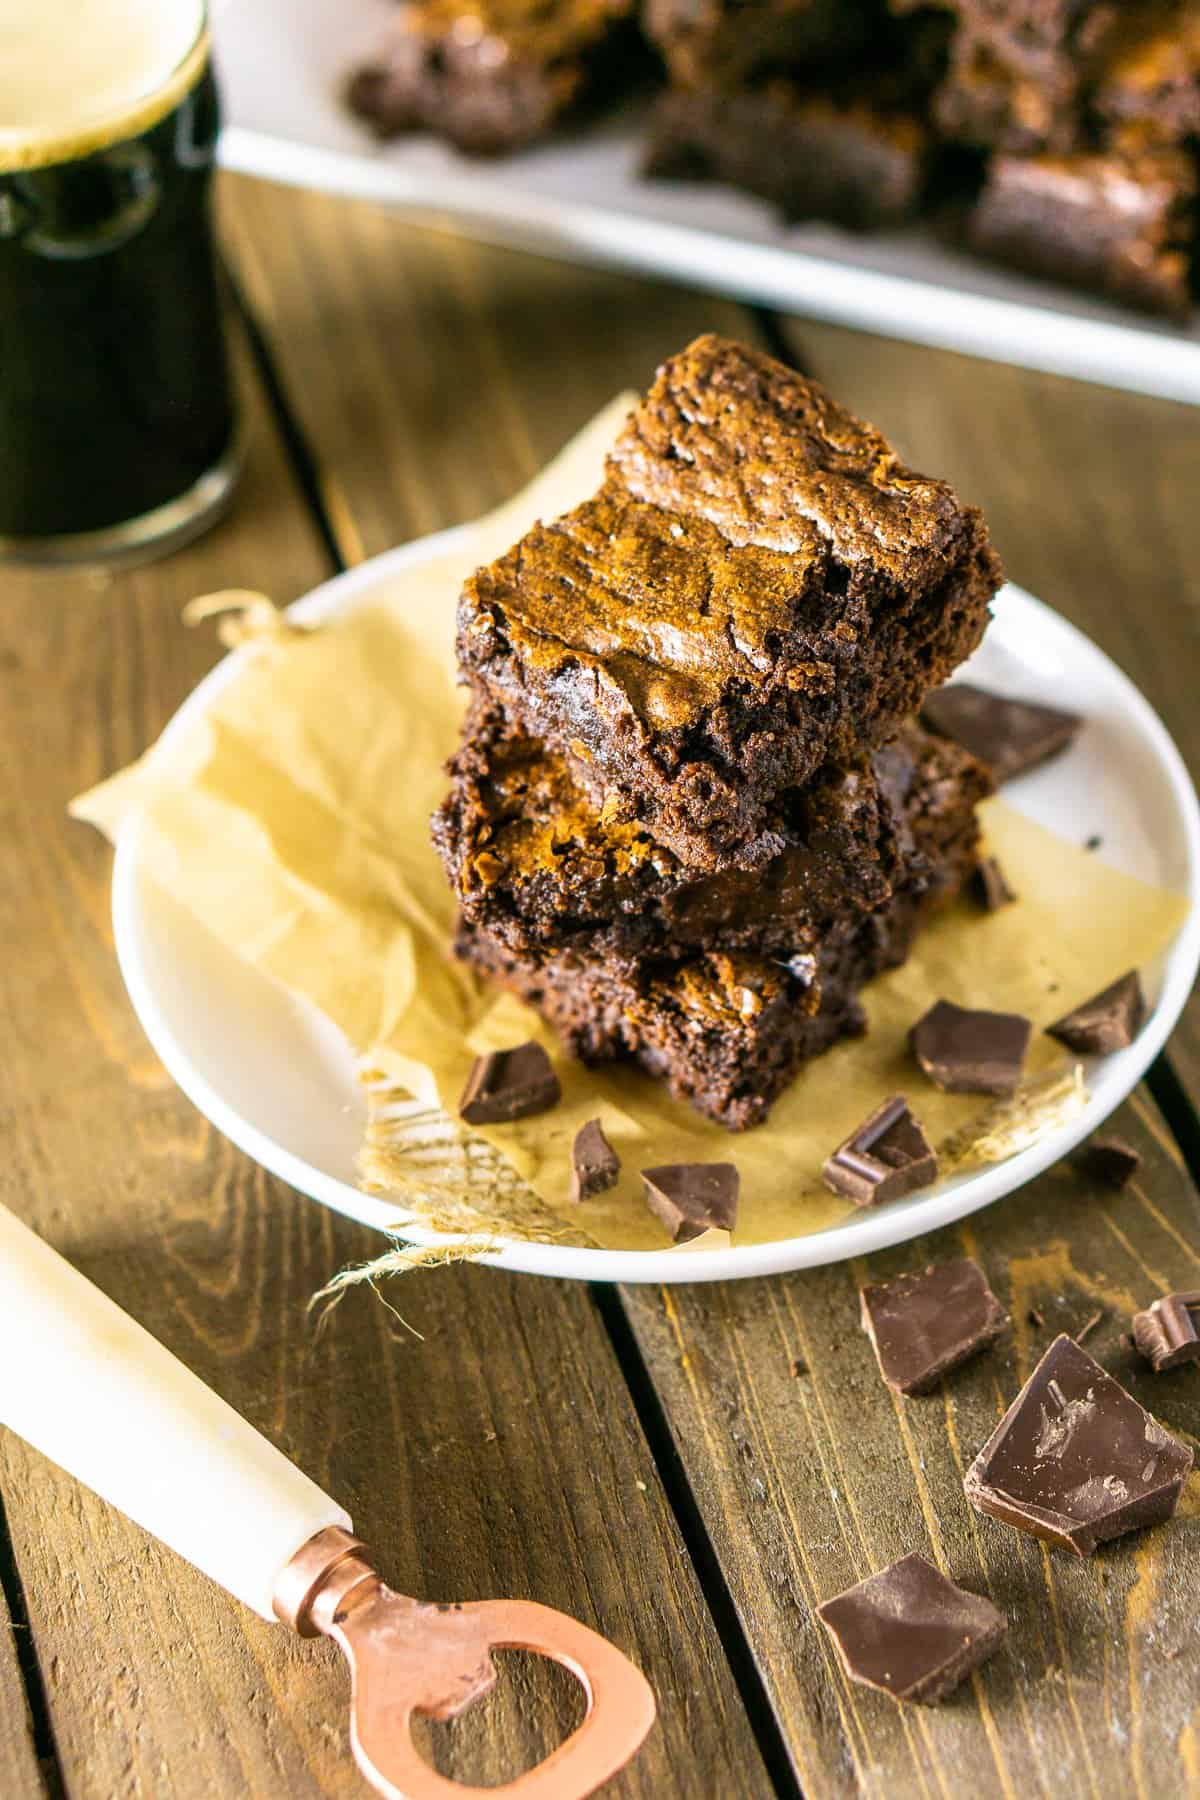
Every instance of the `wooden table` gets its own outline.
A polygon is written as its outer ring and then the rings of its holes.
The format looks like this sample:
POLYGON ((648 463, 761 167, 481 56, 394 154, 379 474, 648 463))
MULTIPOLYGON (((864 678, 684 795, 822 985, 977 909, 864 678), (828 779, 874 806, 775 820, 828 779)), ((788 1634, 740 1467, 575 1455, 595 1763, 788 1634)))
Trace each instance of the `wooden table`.
MULTIPOLYGON (((729 1286, 608 1291, 465 1267, 407 1278, 401 1299, 418 1341, 364 1290, 319 1338, 305 1303, 335 1269, 373 1253, 378 1241, 267 1176, 215 1133, 172 1086, 134 1020, 112 957, 108 850, 63 812, 68 797, 140 753, 216 656, 212 636, 183 629, 179 608, 193 594, 236 583, 291 600, 339 567, 482 511, 515 489, 620 386, 645 384, 657 360, 709 326, 781 347, 986 509, 1012 575, 1087 629, 1143 687, 1199 767, 1200 413, 749 310, 685 290, 479 248, 362 207, 230 180, 221 194, 250 438, 249 471, 231 519, 191 551, 127 576, 5 576, 0 584, 4 1118, 0 1195, 347 1505, 396 1586, 430 1597, 529 1595, 582 1616, 633 1653, 658 1691, 662 1720, 639 1760, 608 1791, 624 1796, 1119 1796, 1200 1791, 1200 1497, 1195 1479, 1177 1521, 1077 1565, 968 1510, 961 1472, 1051 1335, 1100 1314, 1088 1346, 1182 1437, 1200 1436, 1200 1372, 1152 1378, 1121 1343, 1132 1309, 1164 1291, 1200 1286, 1200 1147, 1200 1009, 1115 1125, 1144 1155, 1139 1178, 1115 1195, 1060 1169, 955 1230, 870 1260, 875 1277, 967 1250, 981 1259, 1016 1321, 1012 1340, 923 1401, 897 1404, 879 1380, 856 1314, 866 1263, 729 1286), (907 1710, 843 1680, 813 1604, 911 1549, 996 1599, 1012 1620, 1007 1648, 946 1707, 907 1710)), ((343 1681, 334 1651, 268 1628, 12 1437, 0 1437, 0 1789, 8 1800, 347 1796, 364 1793, 345 1750, 343 1681)), ((544 1752, 571 1717, 572 1695, 519 1662, 483 1714, 435 1735, 441 1767, 492 1782, 544 1752)))

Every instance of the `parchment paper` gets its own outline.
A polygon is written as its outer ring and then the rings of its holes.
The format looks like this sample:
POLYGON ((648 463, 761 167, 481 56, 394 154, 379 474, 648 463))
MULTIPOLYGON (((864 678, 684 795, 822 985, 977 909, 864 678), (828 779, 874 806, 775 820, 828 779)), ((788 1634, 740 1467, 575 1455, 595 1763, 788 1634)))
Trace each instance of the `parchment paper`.
MULTIPOLYGON (((589 1070, 568 1060, 531 1010, 486 989, 449 957, 454 901, 429 841, 428 817, 446 789, 441 765, 454 746, 464 702, 455 680, 453 640, 457 593, 468 570, 500 553, 536 519, 557 516, 595 488, 604 455, 631 403, 624 395, 607 408, 522 495, 474 526, 453 552, 399 575, 390 587, 306 633, 277 627, 237 654, 236 675, 198 718, 175 726, 139 763, 76 801, 72 811, 112 837, 137 813, 149 873, 241 957, 321 1008, 344 1031, 365 1069, 424 1103, 425 1166, 441 1170, 426 1208, 407 1182, 399 1212, 446 1218, 445 1195, 459 1165, 473 1169, 470 1223, 621 1248, 664 1248, 663 1232, 641 1204, 637 1171, 649 1163, 734 1158, 743 1179, 736 1243, 753 1243, 822 1228, 848 1212, 819 1185, 822 1160, 884 1096, 904 1090, 936 1145, 985 1123, 978 1098, 939 1095, 904 1055, 907 1029, 934 998, 1028 1014, 1040 1027, 1130 968, 1150 966, 1187 915, 1183 897, 1141 883, 1033 824, 998 799, 986 804, 984 829, 1020 901, 990 916, 960 902, 928 928, 907 966, 872 985, 866 996, 870 1033, 809 1065, 760 1129, 734 1137, 671 1101, 660 1087, 631 1069, 589 1070), (565 1099, 550 1115, 480 1133, 500 1155, 474 1160, 452 1115, 475 1053, 532 1038, 545 1042, 559 1065, 565 1099), (626 1169, 619 1188, 579 1209, 566 1202, 569 1148, 579 1125, 599 1115, 626 1169), (541 1204, 523 1204, 526 1183, 541 1204)), ((1032 1077, 1063 1054, 1039 1038, 1028 1069, 1032 1077)))

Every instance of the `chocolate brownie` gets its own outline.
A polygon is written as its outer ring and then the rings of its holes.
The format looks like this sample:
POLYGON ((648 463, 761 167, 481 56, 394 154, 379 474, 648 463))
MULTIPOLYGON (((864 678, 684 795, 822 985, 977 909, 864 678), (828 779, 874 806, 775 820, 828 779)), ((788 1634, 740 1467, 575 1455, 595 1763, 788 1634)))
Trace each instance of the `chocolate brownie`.
POLYGON ((1141 309, 1183 319, 1190 311, 1189 260, 1193 242, 1197 182, 1195 165, 1185 151, 1137 147, 1025 158, 997 155, 990 164, 987 179, 968 226, 970 242, 976 250, 996 260, 1088 290, 1141 309))
POLYGON ((642 17, 643 29, 661 53, 672 81, 682 87, 719 85, 729 89, 763 73, 823 62, 842 61, 856 55, 879 25, 884 11, 878 0, 756 0, 749 5, 743 0, 645 0, 642 17))
POLYGON ((827 219, 855 230, 875 229, 913 217, 921 204, 932 145, 931 131, 915 113, 877 107, 867 96, 840 101, 778 78, 759 87, 731 90, 715 87, 669 90, 660 97, 653 114, 642 172, 650 177, 717 181, 739 187, 773 203, 788 220, 827 219))
POLYGON ((349 105, 384 139, 421 129, 436 132, 470 155, 502 155, 541 136, 599 80, 611 74, 632 51, 633 0, 406 0, 374 60, 355 74, 348 92, 349 105))
POLYGON ((807 786, 781 797, 770 837, 776 853, 757 870, 736 869, 700 879, 636 823, 608 818, 576 781, 566 760, 547 753, 536 740, 507 734, 501 716, 476 707, 464 728, 462 748, 451 763, 452 791, 434 819, 433 835, 466 919, 518 954, 574 947, 624 961, 711 946, 763 955, 792 953, 797 928, 820 930, 884 903, 898 884, 914 887, 952 853, 967 855, 976 843, 975 807, 992 787, 984 767, 958 747, 909 725, 892 744, 845 767, 828 766, 807 786))
POLYGON ((788 959, 714 950, 686 958, 649 959, 635 966, 584 951, 562 951, 546 957, 521 957, 477 927, 462 921, 455 950, 464 960, 538 1008, 558 1032, 569 1052, 591 1063, 628 1059, 665 1083, 673 1096, 734 1131, 760 1124, 804 1062, 865 1028, 858 992, 874 976, 903 962, 934 900, 957 889, 973 867, 974 851, 951 853, 938 865, 932 887, 899 888, 881 910, 823 933, 798 930, 788 959))
MULTIPOLYGON (((1120 31, 1125 12, 1132 10, 1114 0, 943 0, 965 33, 989 46, 999 62, 1028 81, 1053 86, 1078 79, 1098 67, 1120 31)), ((889 0, 894 13, 918 12, 925 0, 889 0)))
POLYGON ((1200 135, 1200 0, 1180 0, 1179 4, 1157 5, 1131 13, 1106 64, 1091 101, 1097 117, 1111 125, 1136 125, 1155 145, 1170 146, 1200 135))
POLYGON ((665 364, 613 449, 601 491, 562 519, 534 527, 510 552, 468 580, 459 606, 458 657, 465 678, 520 728, 571 759, 588 787, 631 815, 698 872, 761 858, 761 840, 777 794, 885 739, 979 642, 1001 573, 981 516, 947 485, 907 469, 878 432, 838 405, 822 388, 767 356, 708 335, 665 364))
POLYGON ((1026 154, 1044 149, 1070 149, 1079 141, 1081 127, 1077 81, 1070 70, 1066 80, 1032 81, 998 59, 988 42, 964 31, 956 36, 947 73, 932 97, 932 115, 944 137, 979 148, 1026 154))

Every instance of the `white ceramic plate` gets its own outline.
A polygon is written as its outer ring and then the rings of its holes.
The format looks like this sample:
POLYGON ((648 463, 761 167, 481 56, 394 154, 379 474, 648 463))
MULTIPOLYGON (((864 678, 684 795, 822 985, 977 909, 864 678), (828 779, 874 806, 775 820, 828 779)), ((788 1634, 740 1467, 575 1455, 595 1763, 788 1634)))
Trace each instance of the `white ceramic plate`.
POLYGON ((942 245, 924 228, 860 237, 820 224, 786 227, 764 203, 716 186, 643 181, 636 175, 642 122, 632 110, 497 163, 473 161, 424 136, 381 147, 344 111, 339 97, 346 70, 371 53, 394 10, 395 0, 217 0, 214 24, 227 123, 220 154, 226 166, 283 182, 366 198, 452 223, 479 239, 572 259, 623 266, 871 331, 1177 399, 1200 402, 1200 325, 1183 329, 987 265, 942 245))
MULTIPOLYGON (((1181 758, 1154 711, 1109 659, 1056 613, 1012 585, 1002 590, 985 643, 962 672, 992 688, 1074 709, 1089 721, 1068 754, 1005 788, 1006 801, 1077 843, 1098 832, 1106 859, 1133 874, 1188 894, 1194 910, 1159 967, 1145 972, 1153 1012, 1134 1045, 1089 1069, 1090 1102, 1078 1119, 1002 1165, 945 1180, 923 1195, 857 1215, 836 1227, 791 1239, 718 1251, 618 1252, 515 1243, 488 1260, 515 1270, 593 1280, 674 1282, 757 1275, 829 1263, 905 1240, 955 1221, 1020 1187, 1090 1134, 1130 1091, 1164 1044, 1185 1002, 1200 964, 1200 808, 1181 758)), ((397 1208, 358 1189, 354 1174, 364 1115, 348 1045, 326 1019, 235 957, 153 883, 140 864, 137 818, 119 835, 114 874, 114 926, 121 968, 137 1013, 154 1047, 179 1086, 222 1132, 258 1162, 303 1192, 371 1226, 387 1229, 397 1208)), ((322 619, 394 584, 401 571, 453 550, 462 533, 447 532, 392 551, 322 586, 293 609, 299 618, 322 619)), ((167 737, 209 706, 237 670, 235 652, 200 684, 167 728, 167 737)), ((412 1230, 404 1235, 421 1244, 444 1242, 436 1234, 412 1230)))

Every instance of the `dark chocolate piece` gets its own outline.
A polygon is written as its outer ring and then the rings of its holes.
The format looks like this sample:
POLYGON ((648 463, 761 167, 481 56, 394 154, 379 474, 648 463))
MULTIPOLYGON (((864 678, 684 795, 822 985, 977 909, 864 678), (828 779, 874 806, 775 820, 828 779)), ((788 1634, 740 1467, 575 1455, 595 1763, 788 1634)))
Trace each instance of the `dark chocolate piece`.
POLYGON ((997 1096, 1011 1095, 1017 1086, 1032 1030, 1030 1022, 1022 1016, 961 1008, 947 1000, 940 1000, 911 1028, 910 1046, 923 1071, 936 1086, 945 1092, 979 1092, 997 1096))
POLYGON ((933 1704, 943 1699, 996 1650, 1008 1629, 1005 1618, 990 1601, 959 1587, 917 1554, 911 1554, 818 1607, 818 1614, 834 1640, 846 1675, 852 1680, 885 1692, 897 1700, 933 1704))
POLYGON ((740 1181, 736 1166, 726 1163, 697 1163, 659 1166, 642 1171, 646 1203, 677 1244, 690 1241, 710 1229, 732 1231, 736 1218, 740 1181))
POLYGON ((997 858, 985 855, 978 865, 971 879, 971 892, 987 912, 994 912, 1015 901, 1017 897, 1009 885, 997 858))
POLYGON ((1046 1028, 1048 1034, 1079 1054, 1105 1055, 1130 1046, 1139 1032, 1146 1017, 1146 1005, 1137 971, 1130 971, 1101 992, 1077 1007, 1046 1028))
POLYGON ((1168 1295, 1153 1302, 1149 1309, 1134 1315, 1132 1323, 1133 1339, 1138 1351, 1152 1366, 1155 1372, 1173 1369, 1187 1362, 1200 1361, 1200 1291, 1168 1295))
POLYGON ((1008 1316, 990 1289, 982 1269, 973 1259, 961 1258, 863 1288, 860 1295, 862 1328, 871 1339, 885 1383, 899 1393, 914 1395, 928 1392, 947 1374, 995 1340, 1008 1324, 1008 1316))
POLYGON ((960 744, 992 769, 997 781, 1005 782, 1047 761, 1071 745, 1083 721, 1076 715, 1030 702, 1009 699, 966 682, 958 682, 929 694, 921 707, 921 718, 928 728, 960 744))
POLYGON ((594 1119, 587 1122, 577 1133, 573 1143, 570 1200, 578 1203, 614 1187, 618 1181, 621 1165, 619 1158, 608 1141, 599 1120, 594 1119))
POLYGON ((1085 1176, 1112 1188, 1123 1188, 1132 1178, 1140 1166, 1141 1157, 1138 1151, 1119 1137, 1111 1136, 1104 1138, 1097 1138, 1083 1145, 1071 1157, 1072 1166, 1085 1176))
POLYGON ((459 1104, 459 1115, 466 1123, 478 1125, 509 1122, 539 1114, 555 1106, 561 1098, 561 1087, 546 1051, 541 1045, 531 1041, 513 1049, 489 1053, 476 1059, 459 1104))
POLYGON ((882 1104, 835 1151, 825 1163, 822 1173, 825 1184, 835 1193, 861 1206, 870 1206, 897 1199, 929 1184, 937 1177, 937 1158, 903 1096, 894 1096, 882 1104))
POLYGON ((1193 1463, 1192 1451, 1170 1436, 1130 1394, 1070 1338, 1062 1334, 1051 1345, 968 1471, 964 1483, 968 1499, 976 1509, 1081 1557, 1091 1554, 1100 1542, 1164 1521, 1174 1512, 1193 1463))

